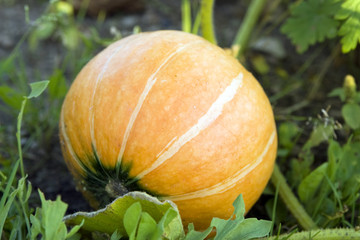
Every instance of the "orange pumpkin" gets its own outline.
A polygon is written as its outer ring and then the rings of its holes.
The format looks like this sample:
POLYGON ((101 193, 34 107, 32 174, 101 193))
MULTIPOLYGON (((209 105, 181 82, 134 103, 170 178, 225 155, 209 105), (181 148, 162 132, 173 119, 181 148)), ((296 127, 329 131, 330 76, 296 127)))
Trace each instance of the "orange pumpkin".
POLYGON ((213 217, 229 218, 233 211, 232 202, 242 193, 248 211, 257 200, 272 174, 277 146, 276 128, 271 106, 262 88, 253 76, 235 59, 227 54, 220 48, 195 35, 177 31, 157 31, 133 35, 114 43, 101 52, 84 67, 73 83, 67 95, 62 108, 60 124, 60 134, 64 158, 82 191, 93 207, 98 207, 105 204, 118 195, 135 190, 145 191, 161 199, 168 199, 174 201, 178 207, 185 226, 193 221, 196 229, 206 229, 213 217))

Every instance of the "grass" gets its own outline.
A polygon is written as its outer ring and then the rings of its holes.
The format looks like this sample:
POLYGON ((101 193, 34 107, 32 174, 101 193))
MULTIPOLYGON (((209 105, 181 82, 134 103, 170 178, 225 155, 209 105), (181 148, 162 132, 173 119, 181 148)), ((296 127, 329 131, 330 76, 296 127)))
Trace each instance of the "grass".
MULTIPOLYGON (((301 52, 312 44, 305 38, 294 39, 296 33, 292 32, 288 19, 302 16, 301 10, 289 10, 285 3, 276 1, 269 6, 268 1, 251 1, 238 30, 234 28, 235 37, 229 52, 254 72, 268 93, 275 112, 279 135, 279 145, 277 163, 272 179, 273 185, 269 184, 260 202, 249 214, 254 217, 272 220, 271 239, 329 239, 358 237, 360 225, 360 162, 360 93, 353 77, 359 74, 359 64, 355 62, 359 47, 344 56, 340 49, 350 50, 340 39, 344 35, 336 34, 328 39, 317 39, 317 44, 304 54, 297 53, 287 45, 294 56, 288 62, 274 61, 274 55, 255 52, 250 43, 272 34, 276 35, 281 26, 287 26, 283 33, 291 36, 292 41, 302 45, 301 52), (328 103, 333 106, 327 110, 328 103), (337 71, 335 63, 340 66, 337 71)), ((1 120, 0 131, 0 190, 2 194, 0 205, 0 225, 1 239, 75 239, 80 237, 81 222, 71 230, 66 228, 62 219, 68 206, 58 198, 52 202, 40 191, 36 194, 27 175, 26 160, 31 154, 41 158, 34 150, 33 144, 49 155, 57 133, 60 108, 70 82, 65 79, 73 79, 84 64, 100 49, 121 37, 119 33, 113 38, 104 38, 94 27, 85 33, 80 26, 84 20, 84 10, 75 15, 71 5, 58 1, 51 1, 41 16, 29 24, 29 28, 8 57, 0 61, 0 109, 1 120), (29 66, 23 53, 24 49, 33 54, 47 42, 55 42, 64 53, 61 60, 51 67, 51 72, 44 78, 40 70, 34 69, 40 74, 29 74, 29 66), (56 216, 57 223, 46 222, 47 216, 56 216), (30 82, 31 91, 28 95, 30 82)), ((203 0, 199 2, 182 0, 182 29, 187 32, 200 33, 211 42, 216 43, 221 31, 216 29, 214 24, 217 7, 213 1, 203 0)), ((337 31, 345 24, 336 18, 341 13, 332 8, 326 16, 335 19, 331 27, 338 26, 337 31)), ((15 1, 4 1, 6 5, 15 4, 15 1)), ((121 238, 115 232, 111 239, 121 238)), ((206 235, 193 232, 194 236, 206 235)), ((139 31, 139 27, 134 26, 134 31, 139 31)), ((305 5, 309 1, 300 1, 305 5)))

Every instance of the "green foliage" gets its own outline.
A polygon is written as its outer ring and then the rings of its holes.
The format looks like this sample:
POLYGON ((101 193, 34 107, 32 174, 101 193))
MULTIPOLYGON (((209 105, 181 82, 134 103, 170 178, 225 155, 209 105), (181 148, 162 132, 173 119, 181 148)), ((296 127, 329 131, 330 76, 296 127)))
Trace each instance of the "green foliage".
POLYGON ((65 47, 69 49, 75 49, 78 45, 80 41, 80 31, 78 30, 74 20, 74 11, 72 6, 70 3, 63 1, 52 1, 47 10, 46 13, 36 20, 35 25, 36 26, 31 32, 29 36, 29 42, 30 48, 34 50, 38 47, 39 41, 47 39, 51 37, 56 36, 60 38, 65 47))
POLYGON ((234 208, 235 208, 233 217, 227 220, 216 218, 212 219, 211 226, 216 227, 216 233, 215 240, 229 239, 229 240, 233 239, 234 240, 241 239, 245 240, 263 237, 268 235, 272 226, 270 221, 258 220, 254 218, 244 219, 245 209, 245 205, 241 194, 234 202, 234 208))
POLYGON ((342 3, 340 10, 336 13, 335 18, 339 20, 343 21, 343 23, 339 30, 338 35, 342 36, 341 42, 342 44, 342 51, 345 53, 355 49, 358 43, 360 43, 360 15, 359 17, 360 11, 360 2, 357 0, 347 0, 342 3))
MULTIPOLYGON (((360 140, 358 136, 360 113, 359 100, 354 79, 350 76, 346 76, 344 86, 333 90, 329 96, 338 96, 343 103, 341 110, 344 124, 342 125, 331 117, 324 109, 317 119, 311 120, 313 127, 312 131, 303 145, 296 158, 292 159, 291 170, 288 176, 296 176, 291 178, 291 184, 296 190, 301 202, 314 221, 321 227, 333 227, 337 226, 354 227, 360 222, 354 217, 359 206, 360 174, 360 164, 358 160, 360 152, 360 140), (340 130, 343 137, 346 136, 346 140, 343 144, 336 140, 336 136, 340 130), (313 150, 328 147, 325 153, 315 155, 313 150), (322 162, 316 157, 323 156, 322 162), (318 166, 314 167, 315 159, 318 166)), ((288 123, 284 123, 284 125, 279 127, 279 136, 286 139, 279 141, 280 149, 284 148, 289 150, 287 155, 280 157, 287 157, 293 150, 292 145, 288 143, 296 137, 296 132, 289 129, 296 128, 288 123)))
POLYGON ((321 42, 328 38, 332 38, 336 36, 337 32, 337 28, 339 24, 333 17, 339 8, 339 0, 329 0, 325 1, 315 0, 310 1, 302 1, 299 5, 292 8, 291 11, 292 16, 285 22, 281 29, 284 33, 288 35, 294 44, 296 45, 299 52, 304 52, 311 45, 317 42, 321 42))
POLYGON ((41 208, 36 209, 35 215, 30 215, 31 227, 31 239, 37 239, 40 234, 43 240, 57 240, 68 239, 74 236, 81 226, 82 224, 76 226, 69 232, 68 232, 65 224, 62 220, 65 214, 67 208, 67 204, 61 201, 59 195, 55 201, 46 200, 43 193, 39 189, 39 193, 41 201, 41 208))
POLYGON ((0 227, 1 237, 13 239, 25 239, 38 239, 39 234, 42 239, 65 239, 74 238, 81 225, 76 226, 68 233, 67 228, 65 224, 62 220, 68 205, 62 202, 59 197, 55 202, 46 200, 43 194, 39 189, 40 198, 42 203, 41 208, 37 208, 35 215, 31 215, 28 202, 32 191, 32 186, 30 182, 26 182, 26 178, 23 167, 23 163, 21 143, 21 128, 24 110, 27 100, 38 97, 42 94, 48 85, 49 81, 41 81, 30 84, 31 91, 29 95, 23 99, 18 117, 17 126, 17 135, 19 158, 14 165, 10 177, 1 181, 1 186, 6 185, 5 189, 0 188, 2 195, 0 203, 0 209, 2 209, 0 216, 0 227), (20 164, 22 177, 17 182, 17 188, 12 187, 20 164), (5 235, 10 232, 9 236, 5 235), (3 231, 5 229, 8 231, 3 231))
POLYGON ((233 204, 234 206, 234 211, 233 216, 226 220, 217 218, 212 219, 211 225, 208 229, 203 232, 196 232, 191 224, 188 227, 188 233, 185 238, 187 240, 197 239, 201 240, 206 238, 213 228, 216 229, 216 234, 213 240, 223 240, 221 239, 235 240, 240 239, 245 240, 268 236, 272 225, 270 221, 262 220, 257 220, 256 218, 252 218, 244 219, 245 207, 242 195, 239 195, 233 204))
POLYGON ((27 99, 35 98, 42 94, 42 93, 47 87, 49 83, 48 79, 43 81, 35 82, 30 84, 31 90, 30 94, 28 95, 27 99))
POLYGON ((318 42, 322 42, 326 39, 330 39, 341 35, 342 52, 346 53, 356 48, 357 45, 360 40, 360 19, 359 15, 360 11, 360 4, 358 0, 348 0, 344 1, 336 0, 329 0, 325 1, 321 0, 305 0, 295 5, 291 9, 291 15, 283 25, 281 29, 291 40, 296 47, 299 53, 302 53, 308 49, 308 47, 318 42))
POLYGON ((82 231, 92 232, 96 231, 109 234, 113 234, 113 232, 117 231, 118 235, 130 237, 128 239, 158 239, 162 236, 171 239, 178 239, 182 238, 184 234, 180 216, 176 207, 173 203, 168 201, 162 202, 155 198, 143 192, 132 192, 116 199, 104 208, 97 211, 88 213, 80 212, 67 216, 66 216, 65 220, 68 225, 78 224, 84 221, 82 231))
POLYGON ((342 114, 347 125, 348 125, 353 129, 359 129, 360 127, 360 120, 359 122, 360 116, 360 108, 359 104, 355 103, 346 103, 342 108, 342 114))
POLYGON ((92 232, 95 231, 112 234, 116 231, 118 236, 123 236, 131 240, 156 239, 172 239, 199 240, 204 239, 216 228, 216 233, 215 240, 226 239, 242 239, 244 240, 267 236, 270 231, 271 225, 271 221, 259 220, 254 218, 244 219, 245 207, 243 199, 241 195, 234 201, 234 213, 232 217, 226 220, 215 218, 214 217, 209 228, 202 232, 195 231, 193 224, 189 224, 188 229, 188 233, 185 235, 179 213, 174 204, 168 201, 162 202, 151 196, 142 192, 133 192, 124 196, 119 197, 106 207, 95 212, 83 213, 85 212, 79 212, 65 217, 65 222, 69 225, 78 224, 83 221, 82 231, 92 232))

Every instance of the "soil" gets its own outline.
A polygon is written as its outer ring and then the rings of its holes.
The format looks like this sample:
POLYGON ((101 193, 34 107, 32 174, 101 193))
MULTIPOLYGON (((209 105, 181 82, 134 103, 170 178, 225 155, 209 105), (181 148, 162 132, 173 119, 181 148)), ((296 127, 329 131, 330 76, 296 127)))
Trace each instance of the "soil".
MULTIPOLYGON (((46 198, 55 199, 57 195, 61 195, 62 200, 69 204, 68 213, 72 213, 76 211, 91 209, 76 189, 73 182, 72 177, 67 169, 62 157, 57 134, 52 137, 46 149, 34 144, 30 146, 25 157, 25 167, 34 189, 40 188, 45 194, 46 198)), ((144 10, 137 12, 124 12, 120 10, 108 16, 100 27, 96 22, 96 18, 87 16, 82 23, 82 27, 85 32, 92 26, 96 26, 102 37, 111 37, 110 28, 114 26, 121 31, 122 35, 126 36, 131 34, 135 25, 139 25, 143 31, 152 31, 162 29, 181 29, 180 1, 153 0, 147 2, 144 10)), ((0 3, 0 14, 1 18, 0 29, 0 60, 5 59, 15 47, 30 26, 25 22, 24 11, 24 4, 29 5, 29 15, 31 22, 39 17, 47 6, 47 1, 20 0, 8 4, 0 3)), ((53 72, 53 66, 57 64, 64 55, 61 45, 58 41, 49 40, 42 42, 36 53, 29 51, 25 42, 21 48, 29 79, 39 78, 39 73, 44 79, 53 72)), ((243 18, 246 10, 246 4, 241 1, 219 1, 216 6, 215 22, 219 45, 225 47, 230 45, 243 18)), ((264 55, 271 66, 284 68, 290 74, 294 73, 306 60, 312 52, 299 56, 289 41, 275 29, 270 37, 279 42, 286 56, 278 57, 263 49, 252 48, 248 54, 249 60, 260 54, 264 55)), ((330 66, 334 67, 324 78, 322 86, 314 98, 314 103, 304 108, 298 113, 307 116, 314 116, 332 102, 324 102, 324 99, 329 91, 336 87, 340 87, 344 74, 355 71, 341 67, 346 60, 336 57, 336 62, 330 66)), ((287 97, 275 106, 275 111, 279 112, 297 102, 301 101, 310 88, 300 88, 296 93, 287 97)), ((283 84, 277 75, 263 80, 261 74, 254 72, 263 85, 265 90, 270 96, 276 93, 283 84)), ((322 68, 322 63, 328 56, 333 46, 328 44, 310 71, 308 83, 311 84, 311 76, 315 76, 322 68)), ((9 125, 15 125, 13 121, 4 115, 0 117, 0 121, 9 125)), ((249 215, 252 216, 268 218, 263 212, 261 217, 257 206, 249 215)), ((38 205, 38 197, 33 197, 33 206, 38 205)), ((247 61, 247 66, 252 69, 251 61, 247 61)), ((267 199, 260 199, 260 207, 267 199)), ((0 154, 5 154, 5 150, 0 148, 0 154)), ((68 78, 69 83, 73 80, 68 78)), ((33 191, 34 196, 38 193, 33 191)))

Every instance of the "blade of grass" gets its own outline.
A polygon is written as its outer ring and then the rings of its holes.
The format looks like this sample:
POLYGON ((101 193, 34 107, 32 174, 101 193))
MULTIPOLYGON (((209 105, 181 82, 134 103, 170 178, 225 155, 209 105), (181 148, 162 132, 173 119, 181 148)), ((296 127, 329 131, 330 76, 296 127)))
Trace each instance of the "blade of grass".
POLYGON ((239 50, 236 56, 239 58, 244 52, 247 47, 251 34, 258 19, 265 5, 266 1, 267 0, 254 0, 252 1, 251 1, 250 5, 246 13, 244 20, 239 29, 232 45, 234 46, 238 46, 239 50))
POLYGON ((15 197, 17 192, 12 192, 9 197, 9 195, 11 187, 15 177, 17 171, 19 166, 19 160, 15 162, 15 163, 9 178, 4 192, 3 193, 0 203, 0 207, 1 211, 0 216, 0 233, 2 233, 3 228, 8 212, 13 201, 15 197), (5 203, 6 201, 6 205, 5 203))
POLYGON ((214 0, 202 0, 201 3, 201 28, 203 37, 207 40, 214 44, 218 44, 217 43, 214 30, 213 17, 214 0))
POLYGON ((275 196, 274 201, 272 215, 271 221, 272 219, 270 234, 271 237, 273 234, 274 227, 275 223, 276 215, 276 211, 278 199, 279 191, 279 185, 277 185, 276 188, 275 196))
POLYGON ((190 33, 191 31, 191 20, 192 22, 191 15, 191 9, 190 0, 182 0, 181 8, 182 16, 182 31, 190 33))

